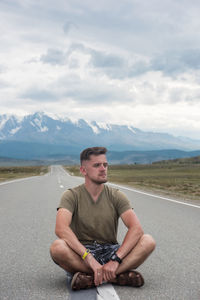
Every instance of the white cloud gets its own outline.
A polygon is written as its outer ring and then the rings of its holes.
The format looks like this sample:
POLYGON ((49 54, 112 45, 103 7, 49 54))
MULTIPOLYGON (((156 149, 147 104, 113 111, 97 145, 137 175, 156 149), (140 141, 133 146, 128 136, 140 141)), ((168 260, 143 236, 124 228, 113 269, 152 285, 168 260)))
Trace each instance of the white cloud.
POLYGON ((60 65, 65 64, 65 60, 66 60, 65 54, 61 51, 56 49, 48 49, 46 54, 41 55, 40 60, 41 61, 44 63, 48 63, 54 65, 60 65))
POLYGON ((1 38, 0 45, 0 113, 16 113, 20 115, 31 113, 39 109, 49 113, 71 117, 75 119, 82 118, 90 121, 95 120, 102 124, 109 123, 115 123, 126 124, 146 130, 164 131, 179 135, 186 135, 199 138, 200 125, 199 121, 200 73, 200 52, 199 13, 200 3, 174 0, 161 1, 155 0, 146 1, 126 0, 117 2, 113 0, 96 2, 89 0, 82 1, 78 0, 60 1, 45 0, 41 2, 30 0, 0 1, 1 38))

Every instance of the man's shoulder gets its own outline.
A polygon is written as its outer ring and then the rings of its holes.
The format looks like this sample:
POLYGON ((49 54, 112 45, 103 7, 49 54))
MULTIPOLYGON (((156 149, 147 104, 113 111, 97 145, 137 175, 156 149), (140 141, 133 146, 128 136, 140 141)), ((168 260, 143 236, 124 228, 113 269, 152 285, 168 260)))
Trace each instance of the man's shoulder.
POLYGON ((119 216, 124 212, 127 210, 132 208, 129 200, 125 194, 119 189, 115 187, 110 187, 112 186, 105 185, 105 188, 107 192, 108 196, 116 210, 117 210, 119 216))
POLYGON ((107 192, 111 193, 115 193, 120 189, 118 189, 107 184, 104 184, 104 187, 107 192))
POLYGON ((74 186, 76 187, 68 188, 68 189, 64 191, 63 196, 73 196, 78 195, 83 192, 84 188, 84 187, 83 183, 82 185, 74 186))
POLYGON ((109 198, 110 198, 114 201, 116 202, 117 201, 129 201, 125 193, 122 192, 119 188, 111 186, 106 184, 105 187, 106 192, 109 198))
POLYGON ((76 208, 78 201, 80 193, 81 187, 82 189, 81 185, 79 186, 78 186, 65 190, 61 197, 60 204, 58 208, 57 209, 61 208, 65 208, 72 212, 73 213, 75 208, 76 208))
POLYGON ((108 195, 115 198, 118 197, 120 197, 121 194, 124 194, 119 190, 120 189, 106 184, 105 186, 105 190, 108 195))

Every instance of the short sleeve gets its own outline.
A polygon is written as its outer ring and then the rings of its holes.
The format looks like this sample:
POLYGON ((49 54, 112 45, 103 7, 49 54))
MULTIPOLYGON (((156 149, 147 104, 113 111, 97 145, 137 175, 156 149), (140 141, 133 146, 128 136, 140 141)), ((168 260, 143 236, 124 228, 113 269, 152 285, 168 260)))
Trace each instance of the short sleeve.
POLYGON ((60 203, 57 209, 58 210, 60 208, 64 208, 68 209, 73 215, 73 213, 75 209, 75 197, 72 192, 71 190, 68 190, 64 192, 61 198, 60 203))
POLYGON ((119 216, 126 211, 130 209, 132 209, 131 205, 129 200, 125 194, 118 190, 117 189, 115 196, 115 203, 117 211, 119 216))

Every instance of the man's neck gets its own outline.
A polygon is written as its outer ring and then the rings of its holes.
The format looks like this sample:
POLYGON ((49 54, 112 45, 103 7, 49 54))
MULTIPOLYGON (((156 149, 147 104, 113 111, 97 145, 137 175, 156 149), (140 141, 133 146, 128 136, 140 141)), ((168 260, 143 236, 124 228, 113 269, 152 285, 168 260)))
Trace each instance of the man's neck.
POLYGON ((102 184, 97 184, 90 182, 89 184, 86 180, 85 185, 85 187, 92 197, 95 202, 96 202, 104 187, 104 186, 103 182, 102 184))

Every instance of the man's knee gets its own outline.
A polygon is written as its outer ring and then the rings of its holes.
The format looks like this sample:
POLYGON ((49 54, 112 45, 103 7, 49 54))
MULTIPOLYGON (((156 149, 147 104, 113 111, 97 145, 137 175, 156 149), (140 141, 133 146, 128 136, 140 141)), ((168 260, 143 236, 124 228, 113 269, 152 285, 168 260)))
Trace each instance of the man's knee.
POLYGON ((152 251, 155 249, 156 245, 156 243, 152 236, 148 234, 144 234, 141 238, 140 241, 141 243, 145 248, 148 253, 154 252, 152 251))
POLYGON ((64 240, 60 239, 56 240, 52 243, 52 244, 50 248, 50 253, 52 258, 56 263, 56 258, 63 254, 64 251, 66 253, 68 247, 67 246, 64 240))

